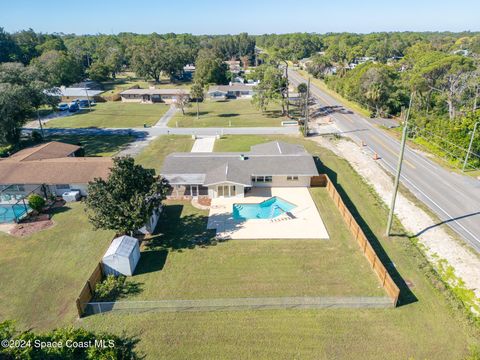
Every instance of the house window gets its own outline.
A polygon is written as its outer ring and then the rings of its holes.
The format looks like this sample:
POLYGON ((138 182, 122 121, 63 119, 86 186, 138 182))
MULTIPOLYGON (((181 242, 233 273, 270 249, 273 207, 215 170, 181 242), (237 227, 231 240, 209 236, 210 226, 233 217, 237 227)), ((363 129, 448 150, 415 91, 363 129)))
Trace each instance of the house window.
POLYGON ((298 181, 298 176, 287 176, 287 181, 298 181))
POLYGON ((251 179, 252 182, 256 182, 256 177, 254 176, 252 176, 251 179))
POLYGON ((257 176, 256 178, 256 182, 264 182, 265 180, 264 176, 257 176))
POLYGON ((66 190, 70 190, 70 185, 68 184, 57 184, 56 187, 57 190, 62 190, 62 191, 66 190))
POLYGON ((272 176, 265 176, 265 182, 272 182, 272 176))
POLYGON ((25 186, 22 184, 15 184, 10 186, 8 185, 5 186, 4 189, 8 189, 10 191, 17 192, 21 192, 25 191, 25 186))

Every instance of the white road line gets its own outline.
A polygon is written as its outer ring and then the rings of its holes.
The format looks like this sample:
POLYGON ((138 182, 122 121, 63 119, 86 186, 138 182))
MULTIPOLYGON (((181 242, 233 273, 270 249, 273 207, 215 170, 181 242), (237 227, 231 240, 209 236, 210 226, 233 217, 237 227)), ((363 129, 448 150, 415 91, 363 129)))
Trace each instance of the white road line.
MULTIPOLYGON (((426 194, 420 189, 411 181, 405 176, 401 174, 401 177, 425 197, 440 210, 450 219, 446 220, 441 220, 442 222, 450 220, 455 223, 468 234, 476 241, 480 244, 480 239, 467 229, 455 219, 437 203, 426 194)), ((395 169, 389 164, 385 161, 382 162, 389 167, 392 171, 394 173, 395 173, 395 169)))

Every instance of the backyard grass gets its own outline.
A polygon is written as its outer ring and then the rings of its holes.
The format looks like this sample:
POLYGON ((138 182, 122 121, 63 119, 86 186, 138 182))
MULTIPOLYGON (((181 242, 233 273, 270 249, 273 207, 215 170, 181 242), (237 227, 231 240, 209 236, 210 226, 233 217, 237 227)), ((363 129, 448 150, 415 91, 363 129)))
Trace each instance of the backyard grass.
MULTIPOLYGON (((350 359, 354 358, 371 359, 462 359, 466 357, 472 344, 479 346, 479 328, 468 321, 463 312, 442 288, 441 284, 434 286, 435 278, 422 255, 407 237, 399 236, 386 239, 384 235, 387 211, 384 205, 347 162, 311 141, 295 137, 279 136, 228 136, 216 142, 215 151, 247 151, 252 144, 278 139, 289 142, 302 144, 321 160, 320 171, 326 172, 335 183, 350 209, 400 286, 402 291, 399 308, 393 309, 346 309, 215 312, 184 313, 110 314, 88 317, 82 320, 81 326, 121 333, 124 329, 141 339, 137 349, 152 359, 214 358, 239 359, 350 359), (406 286, 404 280, 408 281, 410 288, 406 286)), ((205 253, 225 249, 236 244, 232 241, 199 249, 184 249, 178 254, 168 253, 163 271, 168 270, 173 259, 180 261, 180 257, 188 258, 198 250, 205 253)), ((332 227, 328 215, 323 214, 328 230, 332 236, 332 227)), ((404 234, 403 229, 395 222, 394 232, 404 234)), ((222 259, 217 266, 224 271, 224 261, 231 261, 222 259)), ((334 223, 333 233, 341 229, 340 224, 334 223)), ((220 271, 217 276, 222 280, 223 275, 220 271)), ((321 258, 328 260, 331 253, 321 258)), ((187 277, 186 284, 193 285, 187 277)), ((306 256, 307 265, 311 256, 306 256)), ((191 262, 193 268, 197 267, 195 263, 191 262)))
POLYGON ((17 238, 0 232, 0 282, 1 286, 0 295, 0 321, 8 319, 16 320, 19 328, 33 327, 42 329, 71 324, 77 316, 75 301, 82 287, 107 248, 113 236, 113 232, 105 231, 94 231, 88 222, 81 203, 72 203, 58 209, 52 218, 56 226, 23 238, 17 238))
POLYGON ((331 235, 331 240, 265 240, 229 241, 211 244, 215 231, 206 230, 208 211, 196 209, 187 202, 177 202, 169 201, 159 224, 160 233, 151 240, 142 255, 135 274, 130 280, 141 284, 142 291, 127 300, 194 299, 255 297, 307 296, 386 296, 378 280, 363 257, 325 189, 313 189, 312 193, 331 235))
POLYGON ((150 104, 124 103, 118 102, 111 102, 99 103, 93 107, 91 112, 87 109, 81 111, 75 114, 46 122, 45 127, 50 128, 86 128, 90 127, 103 128, 126 128, 143 127, 144 124, 151 126, 155 124, 163 115, 168 109, 168 105, 164 104, 150 104))
POLYGON ((199 119, 197 120, 197 112, 196 103, 192 103, 190 108, 186 109, 184 116, 180 111, 176 113, 169 122, 170 127, 208 127, 262 127, 281 126, 281 121, 286 120, 281 114, 281 107, 277 104, 272 104, 268 106, 267 111, 263 113, 253 106, 250 99, 237 99, 220 101, 207 100, 199 104, 199 119))
POLYGON ((50 135, 45 138, 45 141, 57 141, 77 145, 81 145, 85 151, 85 156, 112 156, 124 148, 131 142, 135 140, 135 137, 127 135, 54 135, 50 135))
POLYGON ((136 156, 135 161, 147 168, 152 168, 156 170, 157 174, 159 173, 163 163, 164 158, 169 154, 173 152, 190 152, 192 148, 194 141, 190 136, 163 135, 151 142, 148 147, 143 150, 140 154, 136 156))

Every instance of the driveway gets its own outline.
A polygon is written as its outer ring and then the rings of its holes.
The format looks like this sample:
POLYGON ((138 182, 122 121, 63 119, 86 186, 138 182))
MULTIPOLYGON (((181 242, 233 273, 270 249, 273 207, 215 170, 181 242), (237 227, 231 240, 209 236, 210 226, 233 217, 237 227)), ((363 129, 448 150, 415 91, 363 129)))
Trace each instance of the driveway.
POLYGON ((213 152, 214 145, 216 137, 214 136, 207 136, 205 137, 197 138, 192 147, 191 152, 213 152))
POLYGON ((245 198, 216 198, 212 200, 207 229, 216 229, 217 237, 228 239, 329 239, 328 232, 307 187, 297 187, 279 188, 254 188, 245 198), (259 203, 273 196, 277 196, 297 206, 289 212, 294 216, 280 215, 273 219, 251 219, 243 221, 233 219, 232 214, 232 208, 234 203, 259 203))

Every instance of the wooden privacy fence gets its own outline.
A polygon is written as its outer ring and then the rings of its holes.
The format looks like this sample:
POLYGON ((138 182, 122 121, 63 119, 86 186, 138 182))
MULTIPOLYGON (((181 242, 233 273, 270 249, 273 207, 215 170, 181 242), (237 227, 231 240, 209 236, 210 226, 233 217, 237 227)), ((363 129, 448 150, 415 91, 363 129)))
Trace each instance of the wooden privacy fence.
POLYGON ((103 280, 103 273, 102 264, 99 262, 87 281, 84 285, 76 301, 77 310, 80 318, 82 317, 85 311, 85 308, 90 301, 93 297, 96 285, 103 280))
POLYGON ((326 174, 323 174, 318 177, 323 177, 328 192, 341 214, 350 231, 359 245, 362 251, 378 277, 388 295, 392 299, 394 307, 396 305, 400 294, 400 290, 393 280, 373 248, 363 231, 354 218, 344 203, 341 197, 332 182, 326 174))

